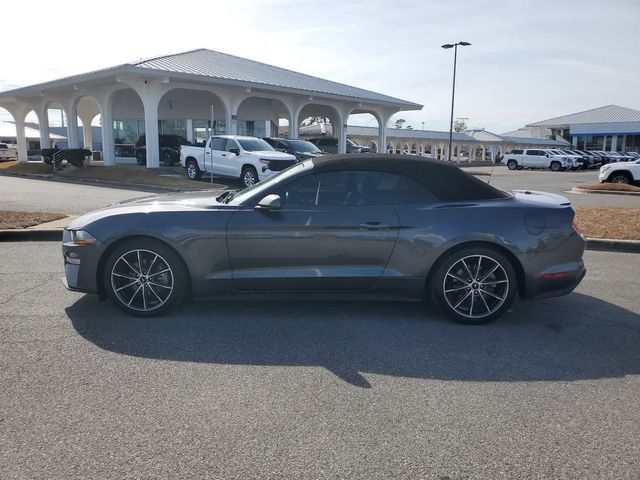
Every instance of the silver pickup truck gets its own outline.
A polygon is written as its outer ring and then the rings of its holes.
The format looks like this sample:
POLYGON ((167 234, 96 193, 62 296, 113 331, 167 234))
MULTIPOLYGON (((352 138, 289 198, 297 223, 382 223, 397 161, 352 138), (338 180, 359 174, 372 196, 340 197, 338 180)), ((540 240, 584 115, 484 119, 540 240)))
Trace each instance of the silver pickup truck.
POLYGON ((18 157, 16 149, 4 143, 0 143, 0 161, 15 161, 18 157))

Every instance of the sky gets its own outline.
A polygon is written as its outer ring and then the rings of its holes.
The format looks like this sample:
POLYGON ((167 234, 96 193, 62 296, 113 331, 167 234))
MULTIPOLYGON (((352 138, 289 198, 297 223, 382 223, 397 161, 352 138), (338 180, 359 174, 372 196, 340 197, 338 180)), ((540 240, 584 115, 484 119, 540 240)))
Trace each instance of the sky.
MULTIPOLYGON (((640 2, 636 0, 565 0, 559 1, 453 0, 248 0, 195 2, 115 0, 49 1, 31 0, 27 2, 11 1, 3 5, 2 52, 0 63, 0 91, 147 58, 199 48, 208 48, 424 104, 423 111, 402 112, 393 118, 403 118, 416 129, 444 130, 448 130, 451 101, 453 50, 442 50, 441 44, 468 41, 472 46, 458 48, 455 117, 468 118, 467 126, 502 133, 535 121, 611 104, 640 109, 640 2)), ((367 123, 369 119, 354 119, 350 123, 367 123)))

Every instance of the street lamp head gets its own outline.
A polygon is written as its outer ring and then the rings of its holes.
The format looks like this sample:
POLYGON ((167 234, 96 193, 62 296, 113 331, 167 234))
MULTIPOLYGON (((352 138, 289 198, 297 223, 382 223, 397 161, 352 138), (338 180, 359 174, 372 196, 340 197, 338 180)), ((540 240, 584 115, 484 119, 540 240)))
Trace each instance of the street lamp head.
POLYGON ((454 45, 450 44, 445 44, 441 46, 441 47, 445 49, 449 49, 454 47, 454 45))
POLYGON ((463 46, 469 46, 472 45, 468 42, 458 42, 458 45, 463 46))

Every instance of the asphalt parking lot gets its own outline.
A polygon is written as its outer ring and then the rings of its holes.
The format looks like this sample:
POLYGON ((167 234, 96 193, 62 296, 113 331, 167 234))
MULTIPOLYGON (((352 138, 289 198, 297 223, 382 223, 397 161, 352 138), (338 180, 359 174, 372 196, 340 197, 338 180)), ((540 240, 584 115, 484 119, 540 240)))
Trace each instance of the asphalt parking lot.
POLYGON ((0 479, 142 478, 432 478, 436 479, 591 478, 636 479, 640 470, 640 282, 637 254, 585 252, 588 275, 574 294, 559 298, 517 303, 503 319, 484 327, 467 327, 449 323, 433 308, 419 304, 290 301, 197 301, 158 319, 134 319, 93 297, 65 291, 59 281, 63 269, 58 242, 4 243, 0 247, 0 479))

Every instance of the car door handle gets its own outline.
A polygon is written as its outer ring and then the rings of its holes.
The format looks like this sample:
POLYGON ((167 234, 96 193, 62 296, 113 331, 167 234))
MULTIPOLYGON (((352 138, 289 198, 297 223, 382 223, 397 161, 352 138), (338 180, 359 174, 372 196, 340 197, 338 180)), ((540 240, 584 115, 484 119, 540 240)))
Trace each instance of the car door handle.
POLYGON ((220 155, 222 156, 226 156, 228 155, 224 153, 222 154, 220 155))
POLYGON ((389 224, 381 222, 365 222, 358 224, 361 229, 373 230, 377 230, 389 228, 389 224))
POLYGON ((210 152, 205 152, 206 155, 210 155, 210 152))

